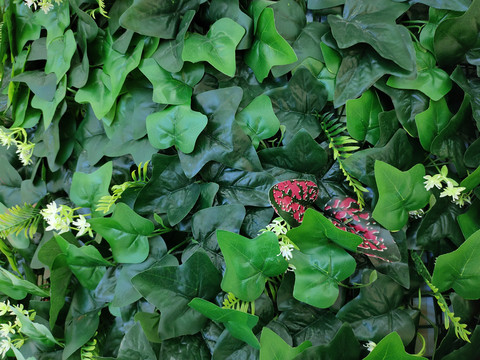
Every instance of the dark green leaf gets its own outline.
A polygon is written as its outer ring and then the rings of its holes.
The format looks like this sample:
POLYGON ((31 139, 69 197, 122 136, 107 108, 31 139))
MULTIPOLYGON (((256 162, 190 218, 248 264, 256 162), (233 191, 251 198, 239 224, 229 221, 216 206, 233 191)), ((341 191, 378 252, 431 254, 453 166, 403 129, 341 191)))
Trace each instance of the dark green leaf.
POLYGON ((157 360, 157 357, 150 344, 140 324, 136 323, 126 332, 125 336, 120 344, 118 352, 117 360, 157 360))

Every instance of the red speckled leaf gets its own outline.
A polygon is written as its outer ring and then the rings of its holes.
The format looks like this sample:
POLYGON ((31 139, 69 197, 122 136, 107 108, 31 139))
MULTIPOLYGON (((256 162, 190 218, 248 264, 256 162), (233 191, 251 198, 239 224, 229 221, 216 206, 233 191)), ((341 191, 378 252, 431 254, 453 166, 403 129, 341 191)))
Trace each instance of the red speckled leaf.
POLYGON ((358 252, 387 261, 399 261, 401 257, 399 250, 390 232, 382 227, 372 219, 370 211, 361 210, 357 202, 352 198, 339 198, 338 197, 330 200, 326 205, 324 209, 325 214, 331 217, 334 224, 340 229, 354 233, 360 236, 365 240, 357 247, 358 252))
POLYGON ((269 194, 270 202, 276 211, 286 222, 292 226, 297 226, 302 222, 304 213, 309 206, 310 208, 317 198, 318 194, 318 187, 313 181, 294 179, 296 180, 289 180, 278 183, 270 189, 269 194))

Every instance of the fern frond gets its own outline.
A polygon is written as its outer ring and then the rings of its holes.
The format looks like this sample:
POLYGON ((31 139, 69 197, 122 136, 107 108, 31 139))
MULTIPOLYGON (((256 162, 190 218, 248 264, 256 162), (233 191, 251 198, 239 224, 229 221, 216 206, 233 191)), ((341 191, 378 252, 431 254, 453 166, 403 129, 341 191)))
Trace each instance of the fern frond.
POLYGON ((439 290, 432 284, 431 280, 431 276, 420 257, 415 251, 411 251, 411 256, 414 262, 417 273, 422 277, 426 284, 430 287, 439 307, 444 314, 444 323, 445 329, 449 329, 450 322, 453 324, 456 337, 470 343, 469 336, 472 332, 466 329, 467 325, 460 323, 461 318, 455 316, 454 312, 451 312, 445 299, 439 290))
POLYGON ((99 10, 100 14, 106 18, 110 18, 109 17, 105 9, 105 4, 104 0, 97 0, 97 1, 99 5, 99 10))
POLYGON ((360 207, 363 208, 365 204, 363 193, 368 191, 360 182, 347 172, 343 165, 342 160, 348 158, 352 153, 360 148, 356 140, 347 135, 343 135, 347 129, 344 123, 335 118, 332 113, 323 116, 321 120, 321 126, 329 142, 329 148, 331 148, 333 152, 333 159, 338 161, 339 166, 349 185, 353 190, 357 197, 357 201, 360 207))
POLYGON ((22 231, 24 231, 26 237, 32 238, 37 230, 39 221, 40 221, 41 217, 39 210, 31 205, 25 204, 21 207, 17 205, 10 208, 3 214, 0 214, 0 237, 5 238, 11 234, 18 235, 22 231))
POLYGON ((248 309, 250 308, 252 316, 253 315, 255 314, 255 306, 254 301, 250 302, 248 302, 238 299, 233 293, 229 292, 228 291, 227 295, 222 304, 222 308, 231 309, 248 313, 248 309))
POLYGON ((97 358, 98 356, 98 351, 97 346, 98 342, 96 338, 97 334, 97 332, 96 331, 93 338, 88 341, 87 343, 82 346, 80 353, 80 359, 83 360, 93 360, 97 358))

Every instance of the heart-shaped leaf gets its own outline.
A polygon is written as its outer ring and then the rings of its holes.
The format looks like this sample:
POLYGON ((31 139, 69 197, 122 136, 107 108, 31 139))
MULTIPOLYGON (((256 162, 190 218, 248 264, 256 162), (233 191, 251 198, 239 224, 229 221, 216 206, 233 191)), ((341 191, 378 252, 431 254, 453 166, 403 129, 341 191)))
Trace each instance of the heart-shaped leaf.
POLYGON ((417 210, 422 208, 427 205, 430 198, 430 193, 424 188, 423 179, 425 175, 425 169, 422 164, 418 164, 407 171, 403 172, 388 164, 377 160, 375 163, 375 177, 379 193, 379 199, 373 213, 373 218, 389 230, 399 230, 407 223, 408 219, 409 211, 417 210))
POLYGON ((178 106, 172 106, 165 110, 151 114, 146 118, 146 123, 149 141, 156 149, 166 149, 174 145, 181 151, 186 154, 191 153, 194 149, 196 141, 199 135, 206 126, 208 121, 206 116, 198 112, 191 110, 190 105, 182 105, 178 106))
POLYGON ((234 21, 229 18, 222 18, 214 23, 210 28, 206 36, 187 33, 185 40, 182 56, 183 60, 195 63, 201 61, 206 61, 218 70, 231 77, 235 75, 236 68, 235 55, 235 50, 245 33, 245 29, 234 21))
POLYGON ((252 46, 247 53, 245 57, 245 63, 253 70, 258 81, 261 82, 267 77, 272 67, 276 65, 286 65, 294 62, 298 60, 294 51, 287 42, 277 31, 275 26, 274 11, 270 8, 265 8, 262 12, 256 24, 255 36, 255 40, 252 46))
POLYGON ((288 344, 277 334, 273 331, 266 327, 264 327, 261 334, 260 345, 260 360, 269 360, 273 358, 280 360, 290 360, 294 359, 297 355, 301 353, 306 349, 312 346, 311 341, 306 341, 296 347, 293 347, 288 344))
POLYGON ((123 203, 118 203, 111 217, 107 218, 99 218, 88 220, 94 230, 104 237, 110 245, 114 259, 120 263, 139 263, 145 260, 149 253, 148 235, 151 235, 154 229, 154 224, 150 221, 138 215, 127 205, 123 203))
POLYGON ((361 97, 357 99, 348 100, 346 104, 347 128, 350 135, 355 139, 359 141, 367 140, 370 144, 375 145, 379 138, 380 132, 378 118, 379 115, 383 110, 377 95, 373 90, 368 90, 363 93, 361 97))
POLYGON ((297 226, 302 222, 304 214, 308 207, 313 205, 318 195, 318 187, 314 182, 306 180, 287 180, 274 185, 270 190, 269 193, 270 202, 279 215, 292 226, 297 226))
POLYGON ((407 353, 405 349, 401 339, 397 332, 392 332, 386 336, 379 342, 368 356, 363 359, 368 360, 380 360, 392 358, 396 360, 417 360, 422 359, 426 360, 427 358, 423 357, 419 357, 417 354, 413 355, 407 353))
POLYGON ((438 101, 430 100, 430 105, 428 109, 416 115, 415 120, 417 126, 419 139, 422 146, 425 150, 430 151, 431 146, 436 136, 448 125, 449 121, 452 117, 452 114, 449 110, 446 100, 443 98, 438 101))
POLYGON ((237 234, 221 230, 217 230, 217 240, 225 260, 226 268, 221 286, 224 291, 234 293, 236 297, 245 301, 254 301, 261 295, 265 288, 265 283, 268 277, 273 277, 284 273, 288 266, 288 264, 282 256, 278 256, 280 252, 279 242, 275 234, 271 232, 267 232, 263 233, 254 239, 249 239, 237 234))

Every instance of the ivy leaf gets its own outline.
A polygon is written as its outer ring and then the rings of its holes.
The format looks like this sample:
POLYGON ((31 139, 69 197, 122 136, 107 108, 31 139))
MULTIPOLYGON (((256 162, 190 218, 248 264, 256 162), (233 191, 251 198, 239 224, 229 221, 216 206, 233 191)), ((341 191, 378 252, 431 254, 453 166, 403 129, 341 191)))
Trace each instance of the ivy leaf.
POLYGON ((223 309, 203 299, 195 298, 187 305, 189 306, 215 322, 222 323, 232 336, 247 343, 248 344, 253 347, 259 349, 260 345, 252 330, 259 320, 258 316, 253 315, 233 309, 223 309))
POLYGON ((478 231, 473 234, 462 244, 455 251, 445 254, 439 256, 436 261, 432 279, 432 283, 442 292, 447 290, 453 288, 458 295, 468 300, 475 300, 480 298, 480 277, 477 270, 480 257, 479 242, 480 244, 480 232, 478 231))
POLYGON ((139 193, 136 200, 134 209, 138 212, 146 214, 157 213, 166 213, 170 225, 174 225, 181 221, 192 209, 200 195, 201 190, 200 185, 194 182, 194 179, 187 178, 182 170, 178 156, 169 156, 161 154, 156 154, 152 156, 153 173, 151 179, 142 189, 139 193))
POLYGON ((102 236, 110 245, 114 260, 120 263, 139 263, 145 260, 149 253, 149 248, 148 237, 154 230, 154 224, 150 221, 138 215, 127 205, 123 203, 118 203, 111 217, 107 218, 99 218, 88 220, 94 230, 102 236))
POLYGON ((287 85, 265 92, 271 99, 274 111, 280 122, 286 129, 284 143, 288 143, 300 129, 306 129, 314 139, 322 132, 318 115, 326 105, 328 96, 327 91, 322 81, 318 80, 308 69, 302 67, 295 72, 287 85))
POLYGON ((460 16, 442 21, 438 26, 435 32, 434 39, 434 48, 436 59, 441 66, 457 64, 462 61, 467 51, 471 49, 476 44, 478 32, 480 27, 480 0, 474 0, 471 4, 467 11, 460 16))
POLYGON ((96 288, 106 271, 106 266, 111 266, 112 264, 103 258, 97 248, 92 245, 78 247, 66 241, 62 236, 54 235, 55 240, 60 248, 65 257, 67 265, 80 282, 83 287, 92 290, 96 288))
POLYGON ((119 20, 121 26, 143 35, 161 38, 162 39, 173 39, 177 31, 178 24, 182 16, 189 10, 197 10, 199 6, 203 1, 201 0, 186 0, 162 2, 158 2, 155 0, 134 0, 133 4, 122 14, 119 20))
POLYGON ((72 179, 72 183, 70 191, 70 198, 77 206, 90 208, 93 211, 96 207, 100 198, 109 195, 109 188, 113 169, 112 162, 108 162, 100 167, 99 169, 89 174, 79 172, 75 172, 72 179))
POLYGON ((288 266, 288 264, 283 257, 279 256, 280 250, 278 240, 275 234, 271 232, 265 232, 253 239, 249 239, 237 234, 221 230, 217 230, 217 240, 225 260, 226 265, 226 269, 221 286, 224 291, 234 293, 236 297, 245 301, 254 301, 261 295, 265 288, 265 283, 268 277, 273 277, 284 273, 288 266))
POLYGON ((228 18, 222 18, 214 23, 210 28, 206 36, 187 33, 182 54, 182 60, 195 63, 201 61, 206 61, 221 72, 231 77, 235 75, 236 68, 235 55, 235 50, 240 41, 243 37, 245 33, 245 29, 234 21, 228 18))
POLYGON ((383 110, 377 94, 372 90, 367 90, 360 98, 348 100, 346 104, 347 128, 350 135, 356 140, 360 141, 367 140, 370 144, 375 145, 379 139, 380 133, 378 116, 383 110))
POLYGON ((32 92, 41 99, 51 102, 54 98, 56 90, 57 79, 55 74, 53 73, 46 74, 40 71, 26 71, 22 73, 11 78, 12 82, 25 82, 32 92))
POLYGON ((301 353, 306 349, 312 346, 311 341, 306 341, 296 347, 292 347, 285 342, 282 338, 273 331, 266 327, 264 327, 261 334, 260 345, 260 360, 269 360, 273 358, 280 360, 290 360, 294 359, 297 355, 301 353))
POLYGON ((73 31, 69 29, 65 33, 62 37, 57 38, 47 44, 47 61, 45 65, 45 73, 49 73, 54 72, 58 81, 56 82, 60 81, 70 68, 70 63, 73 56, 76 50, 77 45, 74 36, 73 31))
POLYGON ((254 147, 258 148, 260 141, 270 138, 278 132, 280 125, 279 121, 273 110, 270 98, 266 95, 260 95, 251 102, 240 112, 236 116, 237 123, 241 126, 244 131, 251 139, 254 147))
POLYGON ((56 110, 58 106, 64 99, 66 94, 66 90, 67 82, 66 75, 60 81, 54 95, 54 98, 50 101, 46 100, 41 97, 36 95, 32 98, 31 102, 31 106, 42 111, 44 128, 48 128, 52 121, 54 117, 56 110))
POLYGON ((422 164, 418 164, 407 171, 403 172, 388 164, 377 160, 375 163, 375 177, 379 193, 379 199, 373 212, 373 217, 383 226, 390 230, 400 230, 408 221, 409 211, 417 210, 426 206, 430 198, 430 193, 424 188, 423 179, 425 175, 425 169, 422 164))
POLYGON ((148 301, 159 309, 161 313, 159 325, 159 335, 163 340, 183 335, 194 334, 202 329, 206 322, 205 318, 194 310, 188 307, 188 303, 197 296, 209 300, 215 297, 220 290, 219 285, 221 277, 207 255, 201 252, 195 252, 186 262, 179 266, 155 266, 133 277, 132 282, 135 287, 148 301))
POLYGON ((166 149, 174 145, 181 151, 186 154, 191 153, 194 149, 196 140, 207 124, 207 117, 201 113, 191 110, 190 105, 180 105, 178 106, 172 106, 165 110, 151 114, 147 117, 146 122, 147 130, 150 143, 157 149, 166 149))
MULTIPOLYGON (((400 308, 403 304, 404 292, 403 288, 389 277, 378 272, 378 279, 367 287, 362 287, 358 296, 343 306, 336 315, 342 321, 350 323, 357 338, 363 341, 372 341, 377 342, 388 334, 395 331, 399 333, 404 343, 408 345, 415 335, 415 324, 408 311, 400 308)), ((364 282, 368 281, 370 275, 369 271, 363 274, 364 282)))
POLYGON ((423 112, 416 115, 415 120, 421 145, 426 151, 430 151, 432 143, 437 135, 439 135, 448 124, 453 115, 449 110, 446 100, 443 98, 438 101, 430 100, 430 105, 428 109, 423 112))
POLYGON ((154 87, 153 96, 153 101, 161 104, 180 105, 190 103, 193 89, 191 88, 198 83, 205 73, 202 65, 185 65, 182 73, 178 74, 169 72, 165 70, 152 58, 148 58, 141 61, 139 68, 141 72, 147 77, 154 87))
POLYGON ((254 71, 256 79, 261 83, 267 77, 272 67, 276 65, 284 65, 292 63, 298 60, 293 50, 288 43, 277 31, 275 26, 274 11, 270 8, 265 8, 261 14, 256 25, 255 36, 255 40, 252 46, 247 53, 245 57, 245 63, 254 71))
POLYGON ((381 360, 389 358, 394 358, 400 360, 409 360, 428 359, 424 357, 419 357, 417 354, 413 355, 406 353, 402 340, 397 332, 392 332, 384 337, 375 347, 369 355, 364 360, 381 360))
POLYGON ((403 3, 385 2, 381 0, 369 1, 347 0, 344 10, 344 19, 333 15, 328 15, 328 21, 331 27, 332 34, 337 41, 340 48, 345 49, 359 43, 366 43, 373 47, 383 58, 393 61, 401 67, 412 72, 415 68, 415 55, 412 41, 408 30, 404 27, 395 23, 396 18, 408 10, 409 5, 403 3))
MULTIPOLYGON (((312 248, 308 242, 299 246, 302 252, 295 250, 293 252, 293 257, 289 262, 295 266, 295 283, 293 292, 293 296, 298 300, 319 308, 327 308, 333 305, 337 299, 339 294, 338 283, 349 277, 355 271, 356 265, 356 260, 343 249, 335 244, 325 242, 312 248), (308 254, 303 252, 302 246, 308 254)), ((296 237, 293 241, 299 242, 296 237)))
POLYGON ((387 80, 387 85, 399 89, 407 89, 418 90, 425 94, 433 101, 438 101, 450 91, 452 87, 452 83, 447 73, 443 70, 437 67, 435 57, 428 51, 415 43, 416 60, 417 66, 417 76, 413 79, 408 76, 401 77, 397 76, 392 76, 387 80))
POLYGON ((350 251, 355 252, 358 246, 362 243, 362 239, 357 235, 338 229, 334 224, 319 212, 312 209, 307 209, 301 225, 288 231, 287 235, 299 248, 303 253, 310 254, 311 252, 315 253, 317 246, 326 245, 330 243, 334 243, 350 251))
POLYGON ((196 96, 195 103, 200 111, 208 117, 208 124, 198 138, 195 148, 190 154, 179 153, 180 160, 186 176, 190 178, 197 174, 208 161, 217 161, 227 166, 237 169, 249 171, 261 171, 262 168, 257 155, 248 137, 235 122, 235 112, 241 101, 243 92, 241 88, 237 87, 230 87, 204 92, 196 96))

